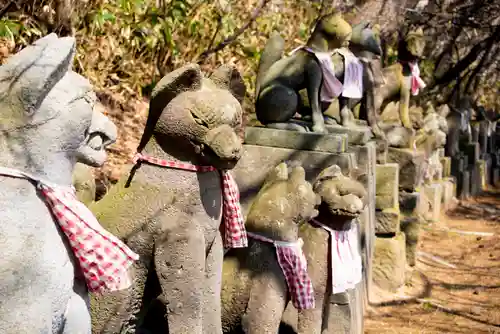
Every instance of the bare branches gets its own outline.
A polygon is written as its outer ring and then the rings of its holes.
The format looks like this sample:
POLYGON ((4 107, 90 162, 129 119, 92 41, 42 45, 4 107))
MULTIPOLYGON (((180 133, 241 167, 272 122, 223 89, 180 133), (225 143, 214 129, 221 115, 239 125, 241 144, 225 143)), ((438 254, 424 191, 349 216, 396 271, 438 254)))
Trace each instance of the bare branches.
POLYGON ((200 64, 204 62, 208 57, 208 56, 221 50, 228 45, 234 42, 245 30, 249 28, 252 23, 257 19, 263 9, 271 0, 262 0, 260 4, 254 10, 251 16, 247 22, 241 27, 234 32, 234 34, 226 38, 221 42, 214 47, 203 52, 198 58, 197 63, 200 64))

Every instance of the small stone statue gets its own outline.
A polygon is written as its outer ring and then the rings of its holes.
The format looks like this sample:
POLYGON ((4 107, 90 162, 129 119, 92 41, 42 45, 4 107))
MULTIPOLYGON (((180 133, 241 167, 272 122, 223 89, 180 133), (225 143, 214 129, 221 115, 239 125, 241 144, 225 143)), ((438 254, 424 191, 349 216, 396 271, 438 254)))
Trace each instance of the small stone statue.
POLYGON ((72 177, 76 161, 94 167, 102 166, 106 159, 105 148, 116 140, 116 126, 96 109, 96 97, 88 80, 71 70, 75 52, 75 38, 58 38, 56 34, 49 34, 11 57, 0 69, 0 176, 1 180, 0 203, 0 254, 0 333, 91 333, 88 292, 103 292, 123 289, 129 286, 128 268, 138 257, 120 241, 102 228, 88 209, 76 197, 72 184, 72 177))
MULTIPOLYGON (((220 298, 222 263, 224 249, 247 247, 247 239, 239 204, 239 192, 229 172, 238 162, 242 153, 242 143, 237 134, 242 125, 242 102, 246 88, 238 71, 233 66, 220 66, 209 78, 203 75, 198 65, 188 64, 168 74, 158 83, 153 92, 147 122, 129 178, 116 184, 101 201, 90 206, 106 227, 124 239, 142 257, 134 266, 134 285, 126 291, 92 300, 93 326, 95 333, 119 333, 124 330, 137 331, 144 329, 144 317, 153 303, 162 304, 160 318, 166 320, 165 327, 172 333, 221 333, 220 298), (155 277, 148 286, 148 277, 155 277)), ((156 322, 156 329, 161 328, 161 322, 156 322)))
MULTIPOLYGON (((260 59, 256 83, 256 115, 258 120, 266 126, 281 129, 301 131, 306 131, 303 127, 290 121, 300 109, 300 100, 299 91, 305 88, 310 99, 313 132, 326 133, 321 105, 321 99, 332 99, 334 87, 326 84, 324 61, 329 63, 332 51, 348 45, 351 35, 352 29, 339 13, 333 13, 320 18, 313 31, 305 47, 298 49, 289 56, 283 58, 284 41, 278 33, 274 32, 267 43, 260 59)), ((329 78, 335 77, 330 73, 329 78)))
POLYGON ((399 101, 399 116, 402 127, 391 127, 385 131, 388 138, 389 145, 395 147, 413 147, 415 144, 414 138, 415 134, 413 128, 410 118, 409 111, 410 96, 418 94, 420 89, 424 88, 425 84, 419 76, 419 70, 417 62, 421 57, 423 53, 425 45, 423 30, 419 28, 414 31, 409 31, 404 38, 400 40, 398 50, 398 63, 383 69, 383 73, 385 84, 376 87, 375 92, 375 112, 380 113, 383 105, 391 101, 399 101))

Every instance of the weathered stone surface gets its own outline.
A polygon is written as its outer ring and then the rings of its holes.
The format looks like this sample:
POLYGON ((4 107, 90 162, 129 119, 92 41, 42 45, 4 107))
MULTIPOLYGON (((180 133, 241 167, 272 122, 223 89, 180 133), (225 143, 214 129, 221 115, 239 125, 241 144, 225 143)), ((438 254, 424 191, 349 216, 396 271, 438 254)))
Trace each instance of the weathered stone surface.
POLYGON ((400 214, 399 209, 395 208, 385 209, 380 211, 376 211, 376 221, 375 234, 394 234, 400 231, 400 214))
POLYGON ((402 220, 401 225, 401 231, 405 234, 406 254, 406 260, 409 266, 415 266, 416 262, 416 251, 420 233, 420 229, 421 223, 419 217, 414 216, 412 217, 408 217, 402 220))
POLYGON ((400 192, 399 193, 399 202, 400 212, 406 215, 410 215, 414 213, 417 209, 420 201, 420 197, 421 197, 419 192, 408 192, 402 191, 400 192))
POLYGON ((231 171, 238 185, 240 192, 240 199, 244 213, 248 209, 248 205, 260 189, 269 171, 283 161, 294 161, 298 163, 305 169, 307 180, 311 181, 326 167, 336 164, 341 168, 343 173, 347 173, 352 169, 356 167, 355 153, 341 153, 335 154, 323 152, 307 151, 301 151, 290 149, 265 146, 244 145, 244 151, 238 165, 231 171))
POLYGON ((487 165, 485 160, 480 159, 477 163, 478 167, 478 171, 479 175, 478 176, 480 183, 479 187, 479 191, 483 191, 486 189, 487 185, 487 170, 486 172, 487 165))
POLYGON ((378 164, 384 164, 388 162, 388 142, 386 141, 385 141, 380 140, 376 141, 376 151, 377 153, 376 160, 378 164))
POLYGON ((424 219, 431 221, 438 221, 440 216, 441 210, 442 191, 442 187, 440 183, 432 183, 434 184, 425 185, 422 187, 425 197, 429 204, 429 210, 423 213, 424 219))
POLYGON ((469 198, 470 194, 470 175, 469 171, 466 170, 459 173, 456 179, 457 179, 457 195, 459 199, 465 199, 469 198))
POLYGON ((495 187, 496 186, 500 183, 500 168, 496 167, 498 168, 494 168, 492 174, 492 183, 495 187))
POLYGON ((395 163, 382 164, 384 165, 378 164, 376 166, 376 194, 375 205, 376 209, 381 210, 388 208, 393 208, 397 209, 399 206, 398 198, 399 192, 399 165, 395 163))
POLYGON ((350 305, 346 305, 330 303, 328 305, 329 310, 328 315, 328 319, 323 320, 327 324, 324 330, 325 333, 351 334, 351 312, 350 305))
POLYGON ((456 196, 455 192, 456 188, 455 182, 453 178, 446 178, 441 181, 442 188, 442 208, 445 212, 446 211, 450 209, 454 206, 456 200, 456 196))
POLYGON ((364 323, 365 303, 364 286, 362 282, 357 284, 355 289, 349 290, 350 302, 349 304, 351 317, 350 318, 351 321, 350 326, 350 334, 364 334, 364 323))
POLYGON ((329 133, 334 134, 343 134, 347 135, 349 144, 364 145, 373 138, 373 134, 370 127, 366 126, 345 127, 338 125, 325 125, 329 133))
POLYGON ((401 190, 414 191, 422 183, 423 177, 423 168, 425 160, 424 152, 408 149, 388 148, 388 162, 396 163, 399 164, 399 187, 401 190))
POLYGON ((474 143, 469 143, 465 145, 465 153, 468 158, 469 163, 472 163, 480 159, 480 147, 478 142, 472 142, 474 143))
POLYGON ((445 156, 445 148, 443 147, 439 148, 436 149, 436 150, 439 157, 440 158, 444 158, 445 156))
POLYGON ((472 196, 476 196, 480 194, 481 192, 481 184, 482 180, 481 173, 481 160, 476 160, 476 162, 471 165, 469 170, 470 174, 469 173, 470 181, 470 195, 472 196))
POLYGON ((466 161, 465 157, 457 156, 459 157, 451 157, 451 175, 456 176, 456 178, 459 174, 460 173, 466 169, 466 161))
POLYGON ((355 153, 358 167, 359 168, 366 172, 363 182, 367 190, 370 201, 361 215, 359 219, 360 223, 360 229, 361 251, 363 262, 363 271, 365 288, 367 292, 370 290, 372 279, 372 262, 374 250, 375 226, 375 204, 373 200, 375 198, 376 190, 376 143, 372 141, 363 146, 355 145, 350 146, 348 151, 355 153))
POLYGON ((396 292, 405 282, 406 251, 405 238, 405 234, 400 232, 396 236, 388 238, 384 237, 375 237, 375 251, 373 263, 373 283, 381 289, 391 292, 396 292))
POLYGON ((292 149, 306 151, 315 151, 333 153, 340 153, 346 151, 348 143, 347 134, 324 134, 309 132, 301 132, 275 129, 264 127, 248 127, 245 131, 245 143, 250 145, 263 146, 292 149))
POLYGON ((443 178, 452 176, 451 175, 451 158, 449 157, 441 157, 440 160, 442 167, 442 174, 443 178))

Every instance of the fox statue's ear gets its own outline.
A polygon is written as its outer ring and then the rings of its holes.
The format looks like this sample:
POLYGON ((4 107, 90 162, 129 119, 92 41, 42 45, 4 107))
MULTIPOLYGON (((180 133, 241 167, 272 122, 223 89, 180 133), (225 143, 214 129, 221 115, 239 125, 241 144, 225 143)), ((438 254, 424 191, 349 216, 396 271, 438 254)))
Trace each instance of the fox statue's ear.
POLYGON ((163 110, 170 102, 174 98, 178 95, 183 92, 196 90, 200 88, 204 77, 198 64, 188 64, 165 75, 157 84, 153 90, 150 103, 148 116, 145 128, 137 150, 139 153, 144 148, 151 137, 155 128, 157 122, 160 117, 163 110))
POLYGON ((246 87, 244 83, 243 79, 240 73, 237 68, 233 65, 222 65, 214 71, 210 77, 211 80, 220 88, 229 90, 237 100, 242 104, 246 93, 246 87))
POLYGON ((0 126, 4 128, 25 124, 26 117, 31 117, 36 113, 43 101, 56 84, 71 68, 75 51, 75 39, 71 37, 58 38, 56 34, 52 33, 40 39, 9 58, 5 64, 0 67, 0 103, 2 110, 2 122, 0 126))

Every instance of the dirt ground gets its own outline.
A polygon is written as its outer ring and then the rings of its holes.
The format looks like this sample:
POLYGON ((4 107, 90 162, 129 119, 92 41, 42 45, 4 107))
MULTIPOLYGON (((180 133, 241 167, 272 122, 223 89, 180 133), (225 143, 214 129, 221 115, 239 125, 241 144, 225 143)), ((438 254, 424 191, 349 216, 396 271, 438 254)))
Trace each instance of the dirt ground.
POLYGON ((500 189, 492 190, 475 200, 463 201, 455 209, 444 214, 440 222, 423 226, 418 248, 417 263, 412 274, 412 281, 420 282, 420 295, 404 300, 398 300, 369 308, 365 320, 365 333, 496 333, 500 333, 500 189))

